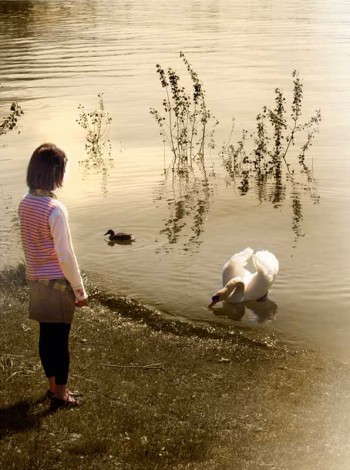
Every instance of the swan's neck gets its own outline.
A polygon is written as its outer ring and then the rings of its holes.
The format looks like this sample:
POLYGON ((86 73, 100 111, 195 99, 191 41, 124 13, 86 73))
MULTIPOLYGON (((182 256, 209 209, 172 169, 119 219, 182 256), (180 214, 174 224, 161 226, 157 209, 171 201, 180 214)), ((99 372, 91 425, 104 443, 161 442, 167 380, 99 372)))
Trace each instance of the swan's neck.
POLYGON ((225 287, 227 290, 227 302, 230 303, 237 303, 242 301, 244 297, 245 287, 245 285, 243 281, 239 278, 233 278, 227 283, 225 287))

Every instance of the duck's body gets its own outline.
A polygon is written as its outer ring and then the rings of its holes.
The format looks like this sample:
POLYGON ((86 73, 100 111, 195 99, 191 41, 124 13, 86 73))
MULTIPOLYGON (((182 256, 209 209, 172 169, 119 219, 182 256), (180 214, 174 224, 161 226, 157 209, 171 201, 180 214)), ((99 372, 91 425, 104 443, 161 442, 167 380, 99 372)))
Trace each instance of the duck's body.
POLYGON ((110 229, 103 235, 109 235, 109 240, 112 241, 133 241, 136 239, 130 233, 120 232, 116 233, 112 230, 110 229))
POLYGON ((277 258, 271 252, 263 250, 255 253, 250 247, 232 256, 230 260, 223 266, 223 288, 218 291, 212 298, 210 307, 221 301, 224 301, 231 304, 256 300, 261 300, 266 298, 268 291, 274 282, 279 270, 279 264, 277 258), (256 269, 256 273, 252 273, 245 268, 246 264, 251 258, 256 269))

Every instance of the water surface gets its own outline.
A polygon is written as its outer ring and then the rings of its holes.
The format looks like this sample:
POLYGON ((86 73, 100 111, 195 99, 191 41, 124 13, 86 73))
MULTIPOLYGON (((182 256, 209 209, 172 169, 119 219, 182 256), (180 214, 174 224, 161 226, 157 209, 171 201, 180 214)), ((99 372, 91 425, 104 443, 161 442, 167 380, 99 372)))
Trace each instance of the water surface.
POLYGON ((0 151, 1 245, 1 265, 21 260, 16 207, 23 192, 27 160, 35 147, 44 141, 52 141, 66 150, 70 161, 69 175, 59 197, 68 206, 77 255, 82 267, 107 277, 115 289, 156 307, 169 316, 195 321, 254 327, 257 333, 278 332, 287 340, 307 345, 323 346, 339 355, 347 355, 350 327, 349 180, 348 124, 350 120, 350 55, 348 46, 350 33, 350 3, 345 1, 316 0, 285 2, 252 0, 247 2, 180 0, 176 3, 136 1, 70 1, 0 1, 0 111, 4 114, 13 100, 19 101, 25 112, 20 124, 20 135, 14 132, 3 137, 0 151), (228 178, 216 153, 230 132, 232 116, 236 118, 236 138, 242 128, 253 129, 256 115, 264 104, 272 104, 276 87, 284 88, 289 97, 292 85, 291 72, 298 69, 304 84, 304 114, 306 120, 317 107, 323 112, 321 131, 308 155, 317 183, 318 204, 307 192, 300 194, 301 213, 298 220, 293 219, 291 193, 277 208, 267 201, 259 201, 253 191, 242 197, 228 178), (164 174, 163 147, 157 127, 149 113, 149 107, 160 107, 164 95, 155 71, 156 63, 174 68, 183 77, 186 72, 177 53, 184 51, 205 85, 208 105, 220 122, 216 135, 217 148, 206 155, 206 177, 199 171, 185 182, 164 174), (235 252, 247 247, 270 249, 279 257, 281 273, 264 306, 227 311, 220 308, 214 312, 207 309, 210 296, 220 285, 222 264, 235 252), (104 185, 100 174, 84 174, 78 162, 86 157, 83 131, 77 124, 79 103, 87 109, 96 109, 100 91, 113 121, 110 136, 114 164, 104 185), (136 238, 135 244, 109 246, 102 235, 109 229, 132 231, 136 238))

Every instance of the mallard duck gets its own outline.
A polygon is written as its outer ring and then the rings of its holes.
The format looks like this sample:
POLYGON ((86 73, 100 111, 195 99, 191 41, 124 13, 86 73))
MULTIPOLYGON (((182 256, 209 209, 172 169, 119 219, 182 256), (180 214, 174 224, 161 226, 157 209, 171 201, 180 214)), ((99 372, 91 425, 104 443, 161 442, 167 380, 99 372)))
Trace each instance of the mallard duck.
POLYGON ((223 288, 217 291, 212 297, 212 301, 209 306, 210 308, 217 303, 222 301, 232 304, 254 300, 264 301, 267 297, 268 291, 274 282, 279 270, 279 263, 275 255, 265 250, 259 251, 254 254, 252 248, 246 248, 245 250, 233 255, 223 268, 223 288), (256 272, 252 273, 244 267, 252 257, 256 272))
POLYGON ((104 236, 109 235, 109 240, 113 242, 114 241, 135 241, 135 238, 129 233, 120 232, 116 233, 114 231, 110 229, 104 235, 104 236))

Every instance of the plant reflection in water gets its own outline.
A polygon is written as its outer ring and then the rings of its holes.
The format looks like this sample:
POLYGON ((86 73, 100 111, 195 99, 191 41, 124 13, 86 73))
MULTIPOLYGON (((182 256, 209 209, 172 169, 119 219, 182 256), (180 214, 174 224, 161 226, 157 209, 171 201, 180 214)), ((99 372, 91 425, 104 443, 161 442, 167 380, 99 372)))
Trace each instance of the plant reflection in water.
MULTIPOLYGON (((234 120, 228 141, 223 145, 219 155, 227 172, 229 181, 234 183, 242 197, 253 189, 260 202, 269 202, 276 208, 281 207, 289 198, 292 211, 292 227, 295 237, 295 243, 304 234, 302 228, 303 213, 302 208, 302 195, 308 193, 315 204, 319 202, 317 191, 317 183, 311 170, 306 163, 306 154, 319 130, 322 115, 319 109, 307 122, 301 123, 303 99, 303 84, 296 69, 292 74, 293 87, 289 114, 286 110, 286 100, 284 92, 280 88, 275 89, 274 107, 264 106, 262 110, 256 117, 256 131, 249 134, 247 130, 243 130, 241 139, 233 144, 234 120), (297 155, 293 152, 294 161, 288 161, 290 149, 296 145, 296 138, 300 134, 305 139, 297 155)), ((180 83, 180 77, 170 68, 166 71, 157 64, 157 72, 165 94, 162 111, 151 108, 150 112, 157 121, 164 144, 168 143, 173 155, 172 166, 165 174, 164 193, 168 193, 166 187, 171 178, 172 196, 168 201, 170 215, 161 233, 166 233, 169 244, 177 243, 180 232, 184 231, 188 218, 192 219, 192 236, 185 245, 186 250, 190 244, 198 244, 206 215, 209 209, 211 194, 211 186, 205 170, 204 148, 208 145, 211 149, 215 149, 214 132, 218 122, 207 108, 203 84, 182 52, 180 56, 186 66, 192 82, 192 89, 189 93, 180 83), (197 163, 201 173, 199 178, 193 164, 197 163)), ((159 201, 165 197, 159 196, 159 201)))
POLYGON ((243 130, 242 137, 235 143, 231 143, 234 131, 234 119, 228 141, 222 147, 220 154, 229 179, 238 189, 242 196, 253 190, 256 194, 260 202, 270 202, 275 208, 279 207, 289 198, 292 210, 292 229, 295 235, 295 242, 304 234, 302 228, 302 195, 308 193, 315 205, 320 201, 317 192, 317 182, 313 175, 312 169, 306 164, 306 154, 319 130, 321 119, 321 110, 316 110, 314 115, 304 123, 300 123, 302 112, 303 86, 298 74, 295 70, 292 75, 293 79, 292 101, 288 118, 285 107, 286 99, 282 90, 275 88, 275 107, 272 109, 265 106, 256 118, 256 131, 249 134, 247 130, 243 130), (297 133, 305 139, 298 153, 289 151, 295 146, 297 133))
POLYGON ((87 158, 80 161, 79 163, 83 171, 83 178, 87 178, 90 173, 101 175, 101 188, 104 194, 107 195, 107 185, 109 170, 113 165, 113 160, 111 157, 111 141, 107 138, 110 130, 112 118, 105 110, 102 93, 98 94, 99 102, 99 108, 88 113, 81 104, 77 107, 80 113, 77 122, 82 128, 86 130, 85 141, 85 147, 87 158))
POLYGON ((202 160, 185 171, 180 171, 170 168, 164 171, 164 178, 156 195, 155 201, 158 205, 166 201, 168 214, 164 221, 164 228, 160 231, 160 235, 165 235, 167 240, 160 250, 170 251, 173 244, 179 243, 181 237, 182 247, 183 251, 194 251, 201 243, 201 235, 204 230, 204 226, 210 206, 212 202, 214 190, 215 176, 213 169, 207 170, 202 160))
POLYGON ((164 171, 164 179, 161 183, 161 187, 156 197, 156 202, 166 201, 169 215, 164 222, 164 228, 160 231, 160 235, 166 235, 167 241, 162 248, 169 252, 172 245, 179 242, 181 234, 182 247, 184 251, 192 250, 200 245, 202 233, 213 195, 213 184, 215 177, 213 170, 207 171, 205 164, 205 148, 214 148, 214 133, 218 122, 207 107, 204 88, 202 82, 183 52, 179 54, 186 68, 190 84, 189 88, 183 87, 178 74, 169 67, 166 72, 159 64, 155 67, 162 87, 165 91, 161 111, 151 107, 150 112, 157 122, 164 145, 168 144, 172 154, 172 162, 170 167, 164 171))

